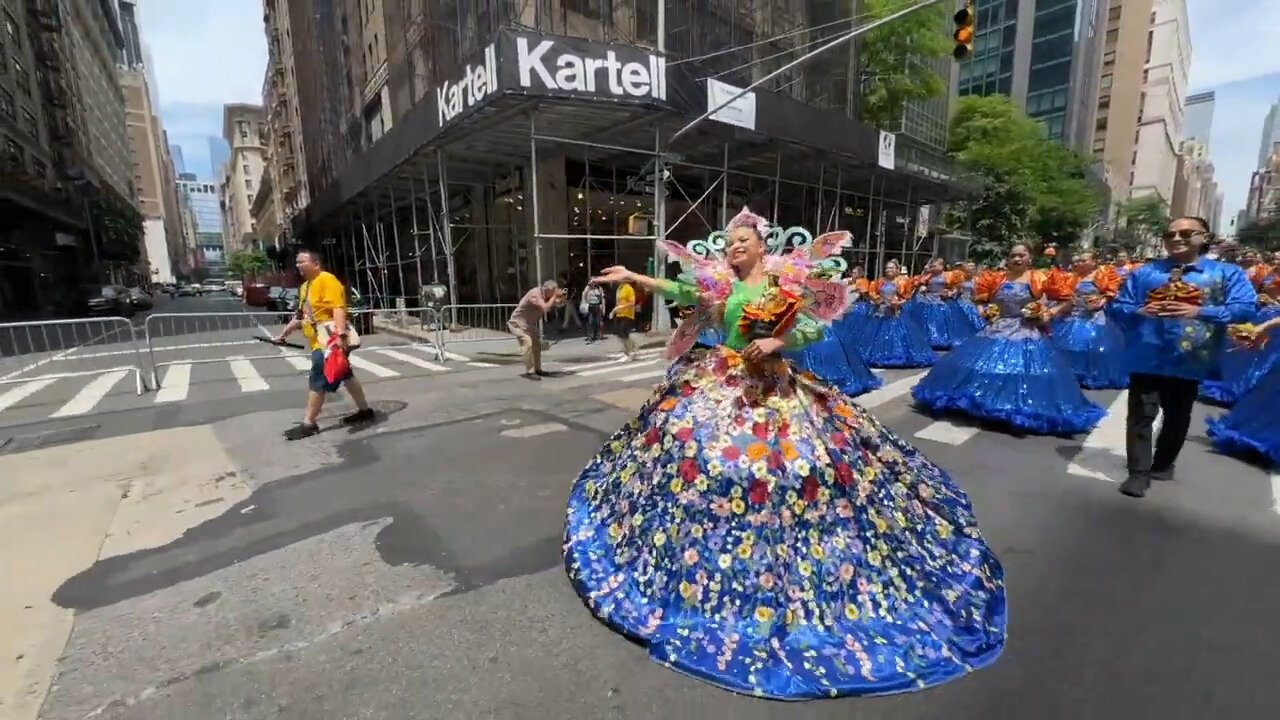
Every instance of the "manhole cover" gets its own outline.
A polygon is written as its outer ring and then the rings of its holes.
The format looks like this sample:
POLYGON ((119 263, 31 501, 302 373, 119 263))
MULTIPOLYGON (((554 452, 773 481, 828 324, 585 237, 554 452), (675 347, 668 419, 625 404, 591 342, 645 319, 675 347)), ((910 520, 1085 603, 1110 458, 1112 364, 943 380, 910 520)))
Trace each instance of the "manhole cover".
POLYGON ((65 428, 38 433, 11 437, 0 443, 0 454, 12 454, 30 451, 53 446, 89 440, 95 436, 100 428, 98 424, 93 424, 65 428))

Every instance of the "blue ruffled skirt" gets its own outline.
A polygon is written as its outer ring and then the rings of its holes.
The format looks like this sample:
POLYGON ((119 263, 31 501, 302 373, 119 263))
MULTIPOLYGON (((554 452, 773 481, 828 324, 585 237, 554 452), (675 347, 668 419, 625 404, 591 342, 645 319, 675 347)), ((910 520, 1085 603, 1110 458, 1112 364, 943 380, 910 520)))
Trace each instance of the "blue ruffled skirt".
POLYGON ((937 356, 930 346, 927 333, 917 318, 909 312, 901 312, 895 315, 883 315, 871 307, 864 314, 850 318, 848 322, 837 326, 833 324, 833 330, 851 347, 857 348, 867 365, 873 368, 909 368, 928 367, 936 361, 937 356))
POLYGON ((935 350, 950 350, 974 335, 975 329, 957 302, 930 299, 914 298, 905 305, 905 309, 924 327, 930 347, 935 350))
POLYGON ((1104 312, 1099 312, 1092 318, 1073 315, 1053 324, 1050 341, 1067 359, 1080 385, 1089 389, 1123 389, 1128 387, 1128 372, 1124 354, 1125 340, 1123 331, 1109 320, 1104 312))
POLYGON ((883 380, 874 374, 845 336, 835 331, 834 324, 823 339, 796 352, 788 352, 783 355, 801 369, 806 370, 851 398, 881 387, 883 380))
POLYGON ((1240 397, 1230 412, 1218 418, 1212 418, 1207 421, 1207 434, 1217 450, 1224 453, 1256 453, 1268 459, 1271 463, 1280 464, 1280 424, 1277 420, 1276 408, 1280 406, 1280 363, 1272 363, 1271 369, 1246 393, 1240 397))
POLYGON ((1066 358, 1039 332, 1023 328, 1020 319, 1000 319, 941 359, 913 389, 913 398, 922 409, 932 414, 958 412, 981 420, 1001 423, 1025 432, 1052 435, 1071 435, 1092 430, 1107 412, 1084 396, 1066 358))
MULTIPOLYGON (((1229 407, 1256 385, 1275 363, 1280 354, 1280 343, 1273 341, 1260 349, 1250 349, 1232 345, 1221 355, 1221 379, 1205 381, 1199 390, 1199 399, 1206 402, 1229 407)), ((1252 322, 1261 323, 1280 314, 1280 307, 1269 306, 1262 309, 1252 322)))
POLYGON ((676 360, 638 416, 612 436, 575 481, 569 495, 563 554, 570 582, 594 615, 608 626, 644 645, 655 661, 730 691, 784 700, 910 692, 949 681, 995 662, 1005 643, 1007 609, 1002 567, 979 531, 970 501, 947 473, 849 399, 828 386, 785 371, 751 374, 728 348, 694 350, 676 360))
POLYGON ((986 319, 982 316, 981 312, 976 304, 969 300, 963 299, 959 299, 954 302, 959 308, 965 319, 973 329, 974 333, 982 330, 987 324, 986 319))

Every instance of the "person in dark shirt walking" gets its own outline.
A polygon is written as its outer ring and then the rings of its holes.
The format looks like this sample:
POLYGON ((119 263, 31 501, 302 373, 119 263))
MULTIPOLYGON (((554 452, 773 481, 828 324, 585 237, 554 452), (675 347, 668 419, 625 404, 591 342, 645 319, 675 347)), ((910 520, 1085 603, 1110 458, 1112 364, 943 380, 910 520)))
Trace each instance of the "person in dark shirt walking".
POLYGON ((1202 256, 1212 236, 1207 220, 1189 216, 1172 220, 1162 238, 1167 257, 1144 264, 1132 272, 1111 306, 1125 327, 1130 382, 1127 415, 1126 449, 1128 474, 1119 491, 1135 499, 1145 496, 1153 480, 1173 480, 1175 463, 1185 442, 1200 383, 1220 375, 1220 361, 1226 345, 1226 325, 1248 320, 1256 304, 1256 291, 1239 266, 1202 256), (1165 417, 1153 449, 1153 425, 1162 410, 1165 417))

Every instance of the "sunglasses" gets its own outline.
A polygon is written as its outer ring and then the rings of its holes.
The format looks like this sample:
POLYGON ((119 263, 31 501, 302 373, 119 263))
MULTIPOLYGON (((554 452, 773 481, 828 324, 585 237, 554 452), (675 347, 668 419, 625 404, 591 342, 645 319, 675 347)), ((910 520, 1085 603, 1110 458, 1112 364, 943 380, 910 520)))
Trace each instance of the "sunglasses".
POLYGON ((1164 240, 1171 240, 1176 238, 1188 240, 1198 236, 1207 235, 1203 230, 1183 229, 1181 230, 1164 232, 1162 236, 1164 240))

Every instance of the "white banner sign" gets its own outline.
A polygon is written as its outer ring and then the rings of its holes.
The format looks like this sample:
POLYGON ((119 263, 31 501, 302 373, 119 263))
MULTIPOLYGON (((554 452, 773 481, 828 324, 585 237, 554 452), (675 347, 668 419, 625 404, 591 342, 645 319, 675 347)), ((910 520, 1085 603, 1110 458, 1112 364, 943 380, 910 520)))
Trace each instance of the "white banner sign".
POLYGON ((895 170, 896 140, 896 136, 892 133, 881 131, 880 135, 878 157, 878 163, 880 167, 890 170, 895 170))
POLYGON ((743 89, 711 79, 706 80, 708 111, 714 111, 709 118, 723 123, 751 130, 755 130, 757 104, 754 90, 733 100, 743 89))

